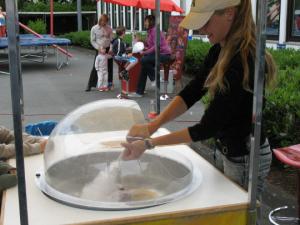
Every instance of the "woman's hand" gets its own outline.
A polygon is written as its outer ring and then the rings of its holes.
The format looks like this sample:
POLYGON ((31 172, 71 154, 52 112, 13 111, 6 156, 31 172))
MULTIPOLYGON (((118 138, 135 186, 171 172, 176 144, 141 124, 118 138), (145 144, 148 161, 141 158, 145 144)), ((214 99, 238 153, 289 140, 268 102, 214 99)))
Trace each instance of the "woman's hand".
MULTIPOLYGON (((148 128, 148 124, 137 124, 133 126, 132 126, 127 135, 127 137, 134 137, 145 138, 149 138, 151 134, 150 133, 148 128)), ((127 141, 130 142, 131 142, 130 138, 127 138, 127 141)))
POLYGON ((125 160, 134 160, 140 158, 143 153, 144 153, 146 149, 145 144, 143 140, 139 140, 129 143, 121 143, 122 146, 126 148, 125 149, 122 154, 122 159, 125 160))

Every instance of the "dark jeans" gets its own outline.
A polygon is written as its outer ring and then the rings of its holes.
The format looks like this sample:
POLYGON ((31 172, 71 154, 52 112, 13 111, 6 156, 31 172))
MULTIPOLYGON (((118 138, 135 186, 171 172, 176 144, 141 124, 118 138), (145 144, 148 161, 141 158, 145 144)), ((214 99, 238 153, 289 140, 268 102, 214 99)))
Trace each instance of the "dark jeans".
MULTIPOLYGON (((87 89, 90 89, 92 87, 96 87, 97 85, 98 78, 96 69, 95 68, 95 60, 98 54, 98 50, 96 50, 96 53, 94 58, 92 70, 91 70, 89 79, 87 87, 87 89)), ((113 59, 111 58, 112 59, 108 59, 108 83, 110 87, 113 81, 113 59)), ((108 53, 109 49, 109 48, 110 47, 106 48, 106 53, 108 53)))
MULTIPOLYGON (((138 82, 137 89, 136 93, 142 95, 144 94, 145 86, 146 88, 147 76, 149 76, 150 81, 154 81, 155 79, 155 53, 151 53, 153 54, 144 55, 141 59, 140 61, 141 65, 141 69, 138 82)), ((169 54, 167 55, 160 54, 160 63, 164 63, 169 61, 171 56, 169 54)))

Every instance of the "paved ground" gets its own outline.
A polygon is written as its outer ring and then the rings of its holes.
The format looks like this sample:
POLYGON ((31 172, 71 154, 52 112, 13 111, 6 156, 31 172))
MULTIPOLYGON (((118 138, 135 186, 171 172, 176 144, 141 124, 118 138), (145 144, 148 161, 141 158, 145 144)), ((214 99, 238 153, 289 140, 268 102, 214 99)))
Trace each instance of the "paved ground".
MULTIPOLYGON (((97 91, 85 92, 84 90, 86 86, 90 70, 93 64, 94 52, 88 50, 72 47, 71 51, 74 55, 69 65, 57 71, 55 67, 55 56, 50 56, 46 61, 46 63, 42 64, 27 62, 23 63, 22 73, 24 90, 25 114, 25 124, 45 120, 55 120, 59 121, 62 118, 69 112, 81 105, 96 100, 112 98, 116 98, 120 91, 120 87, 116 72, 117 68, 115 66, 115 90, 110 92, 102 93, 97 91)), ((295 210, 296 200, 295 196, 296 190, 295 186, 296 180, 295 171, 283 172, 276 167, 273 167, 267 183, 267 187, 263 197, 263 220, 262 224, 270 224, 267 220, 267 215, 270 210, 275 207, 288 204, 292 209, 287 213, 295 214, 295 210)), ((9 76, 0 74, 0 124, 9 128, 13 128, 11 112, 10 83, 9 76)), ((201 103, 198 103, 189 111, 175 121, 165 126, 168 130, 175 130, 186 127, 198 121, 203 112, 203 107, 201 103)), ((146 116, 150 108, 150 101, 155 95, 154 88, 147 86, 147 94, 142 98, 136 100, 146 116)), ((195 150, 204 156, 210 161, 212 157, 212 151, 206 148, 200 143, 193 143, 192 146, 195 150)), ((164 108, 168 101, 163 101, 160 108, 164 108)), ((0 64, 0 70, 5 70, 4 66, 0 64)))

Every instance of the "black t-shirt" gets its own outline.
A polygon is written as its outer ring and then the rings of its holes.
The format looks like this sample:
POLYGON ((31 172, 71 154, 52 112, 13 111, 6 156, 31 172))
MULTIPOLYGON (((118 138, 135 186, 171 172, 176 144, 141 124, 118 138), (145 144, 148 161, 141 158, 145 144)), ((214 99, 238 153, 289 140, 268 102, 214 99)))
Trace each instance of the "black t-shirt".
POLYGON ((114 55, 121 56, 126 53, 126 45, 121 38, 115 38, 112 42, 112 50, 114 55))
MULTIPOLYGON (((252 127, 252 117, 253 95, 252 91, 245 90, 243 86, 243 69, 241 57, 239 52, 237 52, 230 61, 228 68, 224 76, 226 90, 222 92, 218 91, 215 94, 199 123, 196 124, 188 128, 191 137, 193 141, 198 141, 207 139, 213 137, 220 140, 227 147, 229 151, 228 156, 238 156, 248 154, 248 150, 246 146, 247 139, 251 133, 252 127)), ((205 59, 201 71, 197 75, 179 94, 183 99, 187 106, 189 108, 198 101, 206 94, 207 90, 204 86, 204 84, 210 71, 216 63, 221 50, 221 48, 219 44, 212 46, 205 59)), ((253 58, 249 56, 248 58, 249 72, 249 85, 251 90, 253 90, 254 76, 254 62, 253 58)))

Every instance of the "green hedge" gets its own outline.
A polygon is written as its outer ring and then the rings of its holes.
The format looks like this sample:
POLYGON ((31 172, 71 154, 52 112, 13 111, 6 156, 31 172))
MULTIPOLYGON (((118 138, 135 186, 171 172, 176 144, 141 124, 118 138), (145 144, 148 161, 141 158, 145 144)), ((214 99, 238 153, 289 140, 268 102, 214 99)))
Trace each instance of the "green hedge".
POLYGON ((300 56, 299 51, 292 49, 285 49, 283 50, 269 50, 275 60, 279 70, 294 69, 300 66, 300 56))
MULTIPOLYGON (((269 50, 273 56, 278 67, 278 78, 277 85, 274 89, 266 91, 266 99, 267 99, 264 112, 264 122, 265 126, 264 128, 270 140, 271 145, 273 148, 283 146, 291 145, 300 143, 300 61, 300 52, 295 50, 286 49, 284 50, 269 50)), ((192 40, 188 42, 185 60, 185 74, 197 74, 204 59, 211 45, 208 43, 197 40, 192 40)), ((82 32, 74 32, 63 36, 71 39, 73 44, 80 45, 84 47, 91 48, 89 41, 89 31, 82 32)), ((131 42, 131 35, 126 35, 125 41, 129 43, 131 42)), ((206 97, 206 104, 208 101, 206 97)))
POLYGON ((200 40, 190 40, 189 42, 188 40, 188 44, 186 52, 185 61, 184 67, 185 73, 190 74, 197 74, 197 72, 202 68, 200 68, 204 59, 204 58, 208 52, 211 46, 208 42, 204 42, 200 40))
MULTIPOLYGON (((39 2, 35 3, 31 2, 27 2, 23 3, 21 9, 20 7, 19 11, 26 12, 49 12, 50 6, 50 4, 48 0, 47 3, 43 2, 39 2)), ((73 11, 77 11, 77 6, 76 2, 72 3, 62 3, 54 2, 54 11, 58 12, 73 11)), ((94 5, 82 5, 82 11, 95 11, 96 9, 96 4, 92 4, 94 5)))
POLYGON ((38 19, 34 21, 30 20, 29 19, 28 26, 29 28, 40 34, 46 34, 46 25, 42 19, 38 19))
MULTIPOLYGON (((72 32, 67 34, 61 35, 59 36, 62 37, 70 39, 73 45, 80 46, 91 49, 93 49, 93 48, 90 43, 90 31, 84 31, 80 32, 72 32)), ((124 38, 124 42, 125 42, 129 45, 131 45, 132 39, 132 35, 130 34, 126 34, 124 38)), ((143 40, 145 39, 146 35, 145 33, 138 33, 139 37, 143 40)))
POLYGON ((83 31, 79 32, 73 32, 63 35, 59 36, 62 37, 70 39, 73 45, 81 46, 85 48, 89 48, 92 49, 92 45, 90 43, 90 31, 83 31))
MULTIPOLYGON (((300 77, 300 73, 299 68, 297 69, 288 68, 285 70, 280 70, 278 74, 278 83, 276 87, 272 90, 266 91, 266 99, 267 99, 263 116, 264 117, 265 130, 272 146, 273 147, 287 146, 300 143, 300 77)), ((284 49, 281 53, 283 57, 284 49)), ((300 55, 299 51, 297 55, 300 55)))

